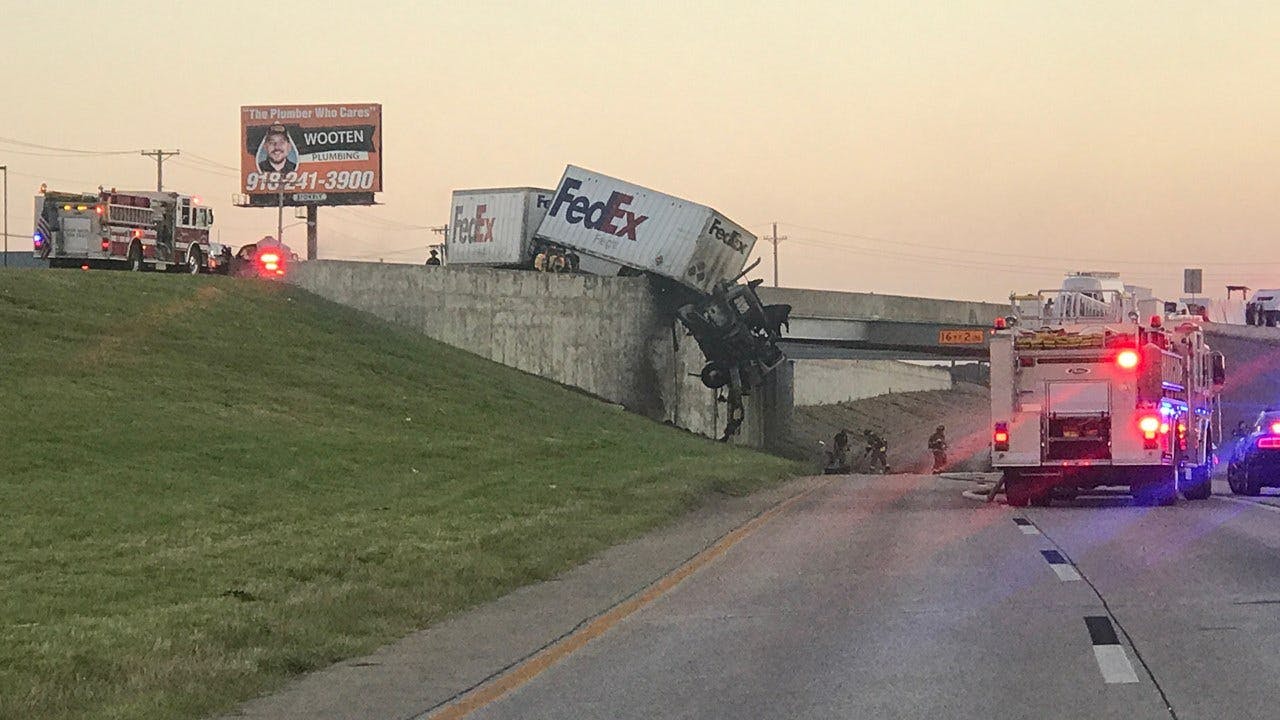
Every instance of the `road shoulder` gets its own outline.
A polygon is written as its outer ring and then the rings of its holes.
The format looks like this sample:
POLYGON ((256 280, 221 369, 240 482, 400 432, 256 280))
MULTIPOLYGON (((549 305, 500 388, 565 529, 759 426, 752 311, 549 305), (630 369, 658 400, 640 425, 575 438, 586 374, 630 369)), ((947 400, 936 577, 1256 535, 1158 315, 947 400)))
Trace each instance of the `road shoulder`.
POLYGON ((786 499, 823 484, 823 477, 799 478, 745 497, 717 497, 672 525, 610 549, 553 580, 524 587, 497 600, 456 615, 359 658, 350 659, 295 680, 279 692, 251 700, 223 718, 288 720, 321 717, 336 720, 348 718, 412 718, 444 703, 532 655, 665 576, 728 533, 786 499))

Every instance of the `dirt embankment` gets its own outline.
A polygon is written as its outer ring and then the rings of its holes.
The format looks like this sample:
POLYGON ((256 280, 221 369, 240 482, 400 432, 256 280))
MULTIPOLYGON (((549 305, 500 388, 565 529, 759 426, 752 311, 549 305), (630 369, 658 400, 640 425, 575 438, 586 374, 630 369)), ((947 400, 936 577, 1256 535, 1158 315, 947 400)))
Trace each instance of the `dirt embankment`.
MULTIPOLYGON (((862 451, 861 431, 868 427, 887 440, 891 472, 929 472, 933 458, 927 447, 928 438, 939 424, 944 425, 950 449, 948 470, 984 470, 989 464, 989 426, 990 409, 989 392, 986 387, 959 382, 952 390, 897 393, 832 405, 796 406, 794 415, 791 454, 819 464, 822 456, 819 440, 831 444, 833 435, 842 427, 850 430, 855 454, 862 451)), ((855 463, 855 472, 865 468, 855 463)))

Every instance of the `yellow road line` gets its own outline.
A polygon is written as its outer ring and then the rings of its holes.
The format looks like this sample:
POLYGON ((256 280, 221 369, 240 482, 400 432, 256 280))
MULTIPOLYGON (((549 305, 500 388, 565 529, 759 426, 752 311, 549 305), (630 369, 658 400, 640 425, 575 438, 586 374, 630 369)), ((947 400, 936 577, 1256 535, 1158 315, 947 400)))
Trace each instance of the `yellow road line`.
POLYGON ((728 550, 795 503, 827 484, 822 484, 788 498, 726 534, 715 543, 687 561, 637 595, 615 606, 593 620, 579 630, 559 640, 518 664, 502 675, 478 687, 437 711, 426 716, 427 720, 458 720, 506 695, 524 685, 558 662, 607 632, 624 619, 656 600, 703 567, 725 554, 728 550))

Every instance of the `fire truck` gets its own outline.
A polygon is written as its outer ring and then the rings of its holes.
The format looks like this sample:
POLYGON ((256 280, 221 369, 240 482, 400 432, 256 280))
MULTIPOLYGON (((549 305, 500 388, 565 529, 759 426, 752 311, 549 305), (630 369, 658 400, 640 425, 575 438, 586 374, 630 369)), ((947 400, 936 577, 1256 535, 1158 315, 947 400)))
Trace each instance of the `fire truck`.
POLYGON ((96 193, 72 193, 47 190, 44 186, 35 198, 34 214, 33 253, 37 259, 48 260, 50 267, 126 267, 134 271, 179 269, 194 273, 216 270, 226 256, 211 249, 210 234, 213 222, 213 209, 201 206, 199 198, 170 192, 100 190, 96 193))
POLYGON ((1054 497, 1068 499, 1096 487, 1125 486, 1140 505, 1175 504, 1179 491, 1188 499, 1205 499, 1211 494, 1210 474, 1221 432, 1218 398, 1225 379, 1225 360, 1207 345, 1199 316, 1163 316, 1163 304, 1144 289, 1122 284, 1117 273, 1091 272, 1069 275, 1060 288, 1011 297, 1012 314, 996 319, 990 343, 993 467, 1002 472, 1007 501, 1012 506, 1049 505, 1054 497))

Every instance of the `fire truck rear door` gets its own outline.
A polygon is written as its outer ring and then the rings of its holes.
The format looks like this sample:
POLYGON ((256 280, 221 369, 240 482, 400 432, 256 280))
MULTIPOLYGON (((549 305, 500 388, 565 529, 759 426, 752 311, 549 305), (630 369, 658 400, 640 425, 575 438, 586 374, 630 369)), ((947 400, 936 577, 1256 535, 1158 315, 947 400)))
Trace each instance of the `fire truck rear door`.
POLYGON ((63 240, 63 253, 71 255, 83 255, 88 253, 90 247, 91 221, 88 217, 63 217, 61 225, 63 240))

